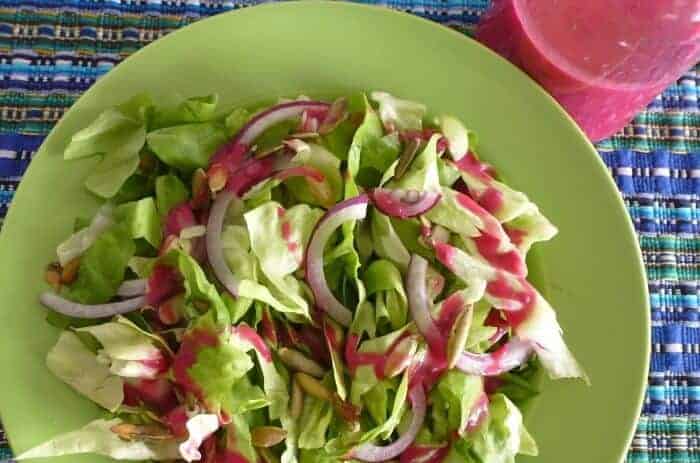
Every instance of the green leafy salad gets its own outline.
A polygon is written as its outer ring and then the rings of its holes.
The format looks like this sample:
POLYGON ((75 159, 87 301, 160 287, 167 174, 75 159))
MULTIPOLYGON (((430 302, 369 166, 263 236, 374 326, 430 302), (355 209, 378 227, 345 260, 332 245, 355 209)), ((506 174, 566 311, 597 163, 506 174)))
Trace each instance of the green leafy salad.
POLYGON ((478 159, 475 135, 453 116, 428 116, 424 105, 375 91, 322 102, 304 97, 271 105, 223 111, 216 95, 190 98, 173 107, 160 107, 142 95, 104 112, 70 139, 64 159, 96 158, 84 187, 105 202, 91 218, 80 217, 45 273, 51 289, 40 296, 49 323, 63 330, 45 360, 51 373, 104 410, 103 417, 20 454, 21 459, 96 452, 116 459, 225 463, 327 463, 345 461, 420 463, 512 463, 517 454, 537 455, 537 445, 524 426, 521 410, 539 393, 540 377, 588 379, 565 344, 553 309, 527 278, 526 254, 534 243, 551 239, 557 230, 526 195, 505 185, 491 166, 478 159))

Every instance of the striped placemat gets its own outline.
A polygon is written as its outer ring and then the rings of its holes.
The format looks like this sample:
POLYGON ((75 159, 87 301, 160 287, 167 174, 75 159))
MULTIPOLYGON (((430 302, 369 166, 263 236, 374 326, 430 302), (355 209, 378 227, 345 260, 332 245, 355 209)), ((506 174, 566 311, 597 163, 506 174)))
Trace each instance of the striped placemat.
MULTIPOLYGON (((698 66, 659 96, 621 132, 596 146, 617 183, 637 230, 648 274, 652 313, 652 362, 645 405, 628 458, 631 463, 700 463, 700 320, 698 284, 700 269, 700 236, 698 207, 700 190, 700 119, 698 66)), ((23 173, 47 133, 70 106, 94 81, 131 53, 171 31, 204 17, 257 2, 251 1, 156 0, 0 0, 0 217, 4 216, 23 173)), ((488 6, 489 0, 394 0, 379 2, 365 0, 416 14, 468 33, 488 6)), ((11 454, 0 425, 0 462, 10 458, 11 454)))

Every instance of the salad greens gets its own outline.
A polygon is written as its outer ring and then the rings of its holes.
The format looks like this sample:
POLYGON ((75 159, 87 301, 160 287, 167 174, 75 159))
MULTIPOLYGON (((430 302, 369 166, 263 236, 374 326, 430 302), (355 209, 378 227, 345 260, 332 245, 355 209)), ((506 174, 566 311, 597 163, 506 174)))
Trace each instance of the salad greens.
POLYGON ((478 155, 475 136, 454 116, 428 117, 426 106, 377 91, 324 102, 302 97, 267 106, 221 110, 216 94, 190 98, 172 107, 160 107, 143 94, 103 113, 70 140, 64 159, 97 158, 85 188, 106 201, 90 221, 81 219, 68 238, 57 246, 57 261, 48 266, 46 278, 53 288, 39 298, 50 310, 46 320, 64 330, 45 360, 51 373, 104 410, 106 416, 20 454, 18 460, 92 452, 119 459, 221 463, 329 463, 341 461, 512 463, 517 454, 537 455, 537 446, 525 426, 521 410, 539 394, 540 377, 588 379, 565 344, 553 308, 527 280, 526 255, 533 244, 551 239, 557 230, 526 195, 507 186, 478 155))

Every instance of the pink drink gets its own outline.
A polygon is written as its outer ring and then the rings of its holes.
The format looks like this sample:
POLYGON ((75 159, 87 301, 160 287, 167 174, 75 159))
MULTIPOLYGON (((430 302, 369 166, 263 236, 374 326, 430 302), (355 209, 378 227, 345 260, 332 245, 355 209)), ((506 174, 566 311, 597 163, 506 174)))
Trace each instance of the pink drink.
POLYGON ((476 31, 477 39, 524 70, 557 99, 594 142, 607 137, 623 127, 640 109, 700 59, 700 0, 494 0, 491 10, 484 16, 476 31))

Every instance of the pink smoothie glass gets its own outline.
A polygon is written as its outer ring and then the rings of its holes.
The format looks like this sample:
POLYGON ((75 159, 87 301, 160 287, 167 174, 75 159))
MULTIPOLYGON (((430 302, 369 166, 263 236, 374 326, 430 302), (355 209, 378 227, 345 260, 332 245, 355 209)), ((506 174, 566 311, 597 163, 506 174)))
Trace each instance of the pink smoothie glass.
POLYGON ((572 116, 592 141, 598 141, 618 131, 641 109, 666 87, 700 60, 700 0, 494 0, 491 8, 482 19, 476 30, 477 39, 521 68, 545 88, 572 116))

